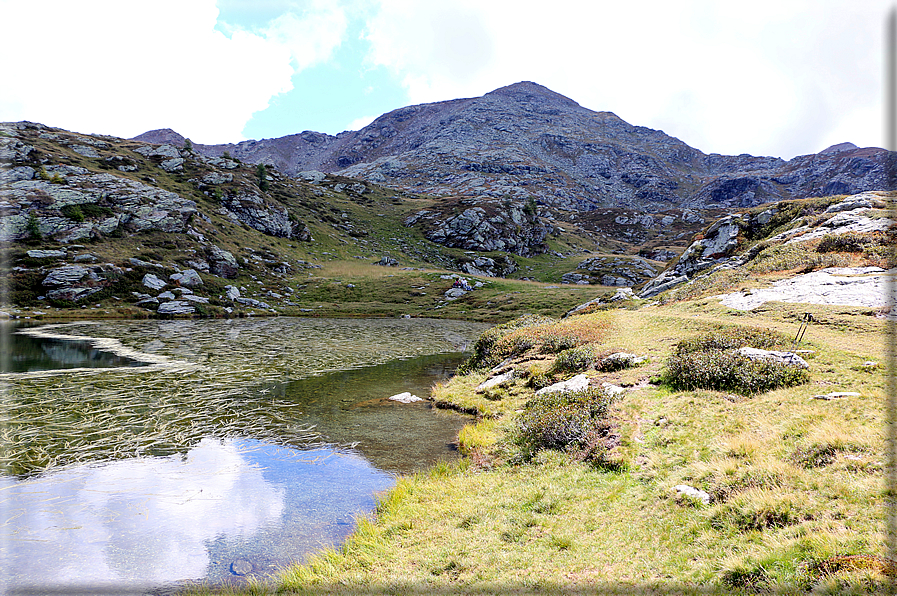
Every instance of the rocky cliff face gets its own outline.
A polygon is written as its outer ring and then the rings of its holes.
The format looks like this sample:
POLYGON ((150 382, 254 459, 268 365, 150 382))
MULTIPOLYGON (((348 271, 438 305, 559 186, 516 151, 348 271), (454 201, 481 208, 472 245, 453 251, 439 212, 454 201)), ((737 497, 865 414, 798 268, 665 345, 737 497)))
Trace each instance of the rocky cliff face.
MULTIPOLYGON (((199 152, 216 157, 228 153, 245 161, 270 163, 290 175, 309 169, 332 172, 421 193, 475 197, 506 197, 521 201, 532 198, 545 205, 582 211, 611 206, 654 212, 678 208, 742 208, 778 200, 886 189, 885 150, 873 148, 860 149, 846 143, 814 155, 801 156, 788 161, 773 157, 707 155, 658 130, 631 125, 610 112, 596 112, 533 82, 522 82, 493 91, 481 97, 410 106, 384 114, 364 129, 332 136, 308 131, 280 138, 212 146, 194 145, 199 152)), ((137 139, 153 142, 172 142, 173 130, 147 132, 137 139)))

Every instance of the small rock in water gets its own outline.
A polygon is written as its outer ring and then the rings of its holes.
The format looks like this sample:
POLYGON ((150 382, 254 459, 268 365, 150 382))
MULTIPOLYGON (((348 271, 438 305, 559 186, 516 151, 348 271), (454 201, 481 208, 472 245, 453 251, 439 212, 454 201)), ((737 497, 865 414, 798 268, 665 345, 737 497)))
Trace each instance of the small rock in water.
POLYGON ((246 559, 241 558, 233 561, 230 567, 232 572, 236 575, 240 576, 244 576, 252 572, 253 568, 252 563, 246 559))
POLYGON ((389 400, 395 401, 406 404, 412 403, 423 400, 419 397, 408 392, 405 392, 388 397, 389 400))

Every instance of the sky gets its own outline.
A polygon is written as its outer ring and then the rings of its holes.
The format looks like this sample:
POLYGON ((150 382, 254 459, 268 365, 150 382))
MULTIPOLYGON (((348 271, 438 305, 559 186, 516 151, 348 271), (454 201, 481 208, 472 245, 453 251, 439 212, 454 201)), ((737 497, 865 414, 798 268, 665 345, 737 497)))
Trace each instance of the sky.
POLYGON ((156 128, 171 128, 197 143, 220 143, 282 136, 310 130, 331 134, 360 129, 381 114, 407 105, 478 96, 520 80, 534 81, 597 111, 611 111, 629 123, 661 130, 706 153, 770 155, 789 159, 847 141, 863 146, 884 146, 884 22, 896 0, 642 0, 638 2, 551 0, 221 0, 0 0, 0 29, 4 50, 0 74, 0 121, 28 120, 79 132, 131 137, 156 128))

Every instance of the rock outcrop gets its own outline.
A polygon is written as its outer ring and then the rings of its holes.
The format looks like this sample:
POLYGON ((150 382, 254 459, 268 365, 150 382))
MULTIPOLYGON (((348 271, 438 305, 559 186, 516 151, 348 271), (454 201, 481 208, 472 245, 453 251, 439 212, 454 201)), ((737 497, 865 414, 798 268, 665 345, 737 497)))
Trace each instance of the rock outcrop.
POLYGON ((520 205, 507 201, 499 201, 468 199, 461 201, 448 201, 441 203, 439 209, 419 211, 406 219, 405 225, 421 227, 429 240, 450 247, 483 252, 504 251, 523 256, 539 254, 548 248, 544 243, 550 229, 543 224, 537 214, 534 204, 520 205))
MULTIPOLYGON (((786 203, 728 216, 716 221, 659 275, 646 284, 639 293, 639 298, 650 298, 679 285, 693 280, 696 276, 722 269, 733 269, 744 265, 766 246, 778 244, 795 244, 850 234, 859 235, 885 232, 894 227, 894 221, 885 216, 886 194, 869 192, 851 196, 838 201, 836 196, 820 215, 811 210, 805 215, 798 215, 791 219, 781 220, 786 203), (751 254, 744 247, 749 240, 763 240, 765 244, 757 245, 751 254)), ((796 280, 784 280, 768 295, 793 296, 799 292, 796 280)), ((753 304, 756 300, 742 300, 733 295, 729 300, 733 303, 753 304)), ((814 281, 819 277, 823 286, 828 280, 821 280, 821 271, 811 275, 814 281)), ((848 281, 835 281, 831 285, 845 285, 848 281)), ((849 304, 844 302, 823 302, 816 303, 849 304)), ((766 291, 758 290, 758 298, 766 291)))

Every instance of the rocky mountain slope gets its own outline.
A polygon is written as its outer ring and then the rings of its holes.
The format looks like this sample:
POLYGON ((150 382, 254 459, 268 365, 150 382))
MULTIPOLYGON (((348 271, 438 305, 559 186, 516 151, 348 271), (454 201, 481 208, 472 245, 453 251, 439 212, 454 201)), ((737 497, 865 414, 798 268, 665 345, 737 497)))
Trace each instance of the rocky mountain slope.
MULTIPOLYGON (((661 131, 631 125, 610 112, 596 112, 533 82, 521 82, 496 90, 480 97, 409 106, 384 114, 363 129, 333 136, 309 131, 284 137, 222 145, 194 145, 197 151, 208 156, 230 155, 251 163, 268 163, 290 176, 307 169, 340 174, 416 192, 469 197, 511 198, 521 202, 531 198, 548 206, 583 212, 607 206, 654 213, 676 208, 743 208, 780 200, 886 189, 885 150, 842 143, 817 154, 800 156, 788 161, 773 157, 708 155, 661 131)), ((168 129, 146 132, 137 140, 182 145, 184 138, 168 129)))
MULTIPOLYGON (((602 276, 569 278, 581 260, 595 257, 595 229, 573 223, 572 218, 529 201, 521 205, 509 199, 436 198, 405 193, 339 175, 310 172, 291 179, 273 167, 247 164, 234 157, 208 157, 185 145, 153 144, 107 136, 85 135, 34 123, 0 123, 0 267, 3 271, 0 299, 5 307, 104 311, 122 316, 185 315, 221 315, 248 311, 298 314, 322 307, 341 314, 352 308, 371 314, 366 301, 374 299, 393 312, 396 307, 431 310, 445 306, 444 290, 450 288, 453 280, 440 277, 446 269, 477 276, 510 277, 574 285, 598 284, 602 276), (400 282, 371 283, 363 290, 358 278, 395 277, 373 263, 403 270, 442 269, 412 283, 411 290, 400 282), (349 269, 353 283, 331 282, 341 274, 320 272, 321 267, 349 269), (426 289, 435 282, 446 287, 432 294, 426 289), (307 279, 321 277, 310 291, 307 279)), ((630 274, 626 286, 643 281, 663 264, 657 259, 647 267, 629 267, 631 257, 619 256, 603 264, 610 274, 618 261, 630 274)), ((620 228, 607 232, 619 237, 613 247, 620 254, 639 250, 638 237, 620 228)), ((679 252, 703 220, 678 217, 679 252)), ((484 306, 498 310, 497 302, 485 298, 484 306)), ((566 300, 577 299, 561 288, 566 300)))

